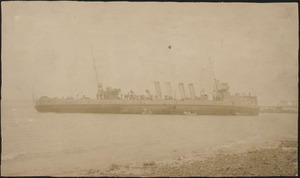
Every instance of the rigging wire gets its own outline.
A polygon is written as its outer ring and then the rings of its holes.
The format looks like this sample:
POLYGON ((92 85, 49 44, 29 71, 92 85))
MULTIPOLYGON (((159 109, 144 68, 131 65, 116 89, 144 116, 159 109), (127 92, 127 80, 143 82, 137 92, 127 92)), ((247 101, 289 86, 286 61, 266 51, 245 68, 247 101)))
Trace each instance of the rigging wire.
POLYGON ((97 81, 97 86, 99 84, 98 73, 97 72, 95 60, 94 58, 92 46, 91 45, 91 50, 92 56, 94 67, 95 72, 97 81))

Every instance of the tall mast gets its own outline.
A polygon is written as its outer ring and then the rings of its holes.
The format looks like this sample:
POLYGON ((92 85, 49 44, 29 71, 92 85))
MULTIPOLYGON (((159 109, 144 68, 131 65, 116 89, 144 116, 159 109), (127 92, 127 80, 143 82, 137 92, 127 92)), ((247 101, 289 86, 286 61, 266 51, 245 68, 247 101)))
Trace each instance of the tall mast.
POLYGON ((33 83, 32 85, 32 98, 34 102, 35 100, 35 94, 33 93, 35 93, 34 89, 35 90, 33 83))
POLYGON ((98 75, 97 71, 94 57, 93 52, 92 46, 91 45, 91 50, 92 56, 94 67, 95 72, 97 81, 97 86, 99 84, 98 75))
POLYGON ((210 65, 213 78, 215 80, 214 72, 212 64, 210 57, 209 59, 210 65))
POLYGON ((211 59, 209 58, 210 65, 213 78, 215 86, 215 88, 218 92, 218 88, 216 80, 214 73, 214 72, 211 59))

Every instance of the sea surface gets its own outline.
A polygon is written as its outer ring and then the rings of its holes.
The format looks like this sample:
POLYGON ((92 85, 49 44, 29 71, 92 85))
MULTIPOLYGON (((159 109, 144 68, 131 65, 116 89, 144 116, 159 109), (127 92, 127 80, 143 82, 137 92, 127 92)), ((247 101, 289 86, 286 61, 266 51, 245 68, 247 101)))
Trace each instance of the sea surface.
POLYGON ((46 175, 57 175, 78 172, 89 169, 105 169, 112 164, 124 165, 148 161, 159 161, 170 160, 178 158, 203 156, 217 151, 230 150, 239 151, 255 147, 270 146, 276 144, 283 139, 298 139, 298 114, 288 114, 264 113, 257 116, 197 116, 175 115, 138 115, 104 114, 74 114, 38 113, 34 108, 33 100, 4 100, 1 105, 1 125, 2 147, 1 167, 2 175, 46 175))

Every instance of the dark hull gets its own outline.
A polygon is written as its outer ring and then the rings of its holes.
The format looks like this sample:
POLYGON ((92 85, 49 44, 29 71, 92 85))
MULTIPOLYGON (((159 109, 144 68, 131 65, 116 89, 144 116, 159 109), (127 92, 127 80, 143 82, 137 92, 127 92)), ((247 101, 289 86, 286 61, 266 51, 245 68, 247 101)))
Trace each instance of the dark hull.
POLYGON ((194 105, 169 105, 171 106, 165 105, 118 105, 114 104, 110 105, 98 104, 62 104, 58 105, 35 105, 36 110, 40 112, 46 112, 69 113, 100 113, 123 114, 159 114, 176 115, 180 115, 188 113, 199 115, 258 115, 259 111, 257 107, 240 107, 229 105, 230 106, 219 105, 221 106, 215 105, 200 105, 202 106, 197 105, 193 106, 194 105))

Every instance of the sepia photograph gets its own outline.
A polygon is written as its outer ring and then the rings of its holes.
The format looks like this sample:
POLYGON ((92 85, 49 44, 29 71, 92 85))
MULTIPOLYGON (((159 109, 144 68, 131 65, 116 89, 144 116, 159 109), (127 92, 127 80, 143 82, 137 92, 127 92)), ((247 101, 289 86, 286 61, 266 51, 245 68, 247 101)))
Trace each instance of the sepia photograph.
POLYGON ((1 1, 2 20, 1 79, 1 176, 108 177, 186 177, 294 176, 298 176, 298 85, 299 19, 297 3, 270 3, 186 2, 131 2, 37 1, 1 1))

